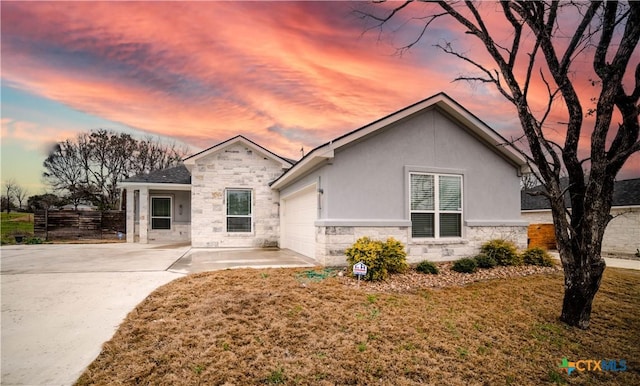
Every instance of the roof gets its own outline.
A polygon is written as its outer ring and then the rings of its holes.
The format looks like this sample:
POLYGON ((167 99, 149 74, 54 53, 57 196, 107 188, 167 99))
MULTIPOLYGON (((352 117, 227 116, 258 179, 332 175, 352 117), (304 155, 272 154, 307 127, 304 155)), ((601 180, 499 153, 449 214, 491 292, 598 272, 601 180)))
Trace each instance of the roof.
POLYGON ((195 163, 197 159, 202 158, 217 152, 222 149, 237 143, 241 143, 246 146, 250 147, 277 162, 281 163, 284 168, 289 168, 294 164, 291 160, 281 157, 267 149, 241 135, 238 135, 202 151, 188 157, 184 159, 184 163, 187 168, 191 168, 195 163))
POLYGON ((455 101, 445 93, 439 93, 391 114, 315 148, 299 161, 290 169, 271 184, 273 188, 278 189, 304 175, 326 160, 334 157, 335 150, 354 142, 390 125, 426 110, 436 107, 445 112, 474 134, 482 142, 493 148, 508 161, 515 166, 519 167, 521 171, 527 171, 528 167, 525 159, 516 148, 509 144, 507 140, 455 101))
POLYGON ((121 182, 126 184, 130 183, 138 183, 153 184, 157 183, 166 184, 191 184, 191 174, 183 164, 173 167, 155 171, 150 173, 137 175, 124 180, 121 182))
MULTIPOLYGON (((612 202, 612 206, 616 207, 625 206, 636 206, 640 205, 640 178, 635 179, 621 180, 615 182, 612 202)), ((530 192, 543 191, 544 187, 540 185, 526 191, 521 191, 521 210, 546 210, 551 208, 548 200, 544 195, 531 195, 530 192)), ((568 193, 564 197, 566 207, 570 209, 571 205, 568 193)), ((561 182, 563 189, 567 187, 568 179, 562 179, 561 182)))

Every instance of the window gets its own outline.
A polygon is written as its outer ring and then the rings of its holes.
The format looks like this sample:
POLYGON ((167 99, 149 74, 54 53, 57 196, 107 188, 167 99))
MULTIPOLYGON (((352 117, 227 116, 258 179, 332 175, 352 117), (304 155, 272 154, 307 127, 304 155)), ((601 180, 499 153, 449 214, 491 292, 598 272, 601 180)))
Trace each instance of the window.
POLYGON ((171 197, 151 197, 151 229, 158 230, 166 230, 171 229, 171 197))
POLYGON ((226 190, 226 197, 227 219, 227 232, 252 232, 252 213, 251 209, 252 205, 251 201, 252 191, 250 190, 226 190))
POLYGON ((410 173, 410 196, 412 231, 412 238, 461 237, 462 223, 462 177, 454 175, 442 175, 415 173, 410 173))

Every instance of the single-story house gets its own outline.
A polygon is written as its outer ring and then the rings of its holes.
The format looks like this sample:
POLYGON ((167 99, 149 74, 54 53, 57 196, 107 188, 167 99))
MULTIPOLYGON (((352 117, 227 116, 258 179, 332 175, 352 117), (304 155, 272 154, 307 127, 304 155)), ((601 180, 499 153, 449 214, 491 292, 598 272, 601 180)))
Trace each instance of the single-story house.
MULTIPOLYGON (((603 240, 602 253, 611 255, 634 254, 640 249, 640 178, 615 181, 611 212, 612 219, 606 228, 603 240)), ((541 190, 541 185, 528 191, 521 192, 521 201, 522 217, 530 223, 529 230, 529 239, 532 244, 545 247, 549 249, 555 249, 555 236, 551 211, 548 199, 541 195, 532 195, 527 192, 541 190)), ((565 205, 570 209, 570 201, 567 193, 565 197, 565 205)), ((567 181, 561 181, 565 186, 567 181)))
POLYGON ((345 264, 344 250, 364 235, 381 240, 391 236, 406 244, 409 262, 453 260, 476 253, 481 243, 492 238, 508 238, 524 249, 527 242, 527 223, 520 216, 520 175, 528 170, 524 159, 506 140, 474 115, 444 93, 440 93, 332 140, 312 150, 297 162, 281 157, 243 136, 237 136, 187 158, 181 166, 127 179, 120 184, 126 190, 128 242, 175 241, 190 241, 193 247, 226 248, 280 247, 290 249, 326 265, 345 264))

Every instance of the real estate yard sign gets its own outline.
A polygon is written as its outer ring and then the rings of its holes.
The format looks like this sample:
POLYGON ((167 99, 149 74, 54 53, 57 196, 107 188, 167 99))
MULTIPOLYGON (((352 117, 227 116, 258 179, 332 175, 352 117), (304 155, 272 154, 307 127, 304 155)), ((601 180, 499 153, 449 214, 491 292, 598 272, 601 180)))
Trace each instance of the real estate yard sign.
POLYGON ((353 273, 358 279, 358 287, 360 278, 365 276, 367 273, 367 266, 361 261, 353 265, 353 273))

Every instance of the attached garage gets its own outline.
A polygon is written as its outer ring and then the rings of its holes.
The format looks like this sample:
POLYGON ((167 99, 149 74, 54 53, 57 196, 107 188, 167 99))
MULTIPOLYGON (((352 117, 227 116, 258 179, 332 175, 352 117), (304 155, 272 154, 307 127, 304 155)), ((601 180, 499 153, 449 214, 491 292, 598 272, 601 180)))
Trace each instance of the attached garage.
POLYGON ((315 258, 316 237, 315 236, 315 222, 317 218, 317 189, 315 183, 281 199, 281 248, 287 248, 299 253, 308 257, 315 258))

